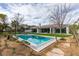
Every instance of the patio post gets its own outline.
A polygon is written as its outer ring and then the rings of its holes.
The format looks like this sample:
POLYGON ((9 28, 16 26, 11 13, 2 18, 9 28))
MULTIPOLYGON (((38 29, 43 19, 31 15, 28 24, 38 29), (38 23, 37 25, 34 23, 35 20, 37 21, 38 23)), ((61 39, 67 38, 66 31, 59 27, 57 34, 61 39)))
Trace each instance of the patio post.
POLYGON ((50 28, 50 35, 52 32, 52 28, 50 28))
POLYGON ((66 34, 69 34, 69 27, 66 27, 66 34))
POLYGON ((55 28, 52 29, 53 35, 55 32, 55 28))
POLYGON ((37 33, 39 33, 39 28, 37 28, 37 33))

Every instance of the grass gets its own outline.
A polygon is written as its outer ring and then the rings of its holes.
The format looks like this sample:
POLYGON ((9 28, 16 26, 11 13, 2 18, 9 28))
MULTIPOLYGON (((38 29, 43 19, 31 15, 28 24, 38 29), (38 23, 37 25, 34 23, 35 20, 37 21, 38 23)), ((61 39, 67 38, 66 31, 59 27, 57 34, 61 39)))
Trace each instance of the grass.
POLYGON ((57 34, 59 33, 53 34, 47 34, 35 33, 30 33, 28 34, 32 34, 44 36, 49 36, 60 37, 67 37, 72 35, 62 34, 57 34))
MULTIPOLYGON (((48 34, 50 33, 46 34, 40 33, 35 33, 31 32, 29 33, 25 33, 28 34, 33 34, 43 36, 49 36, 60 37, 67 37, 72 35, 62 34, 57 34, 59 33, 53 34, 48 34)), ((3 32, 1 33, 0 34, 6 35, 9 34, 15 34, 15 32, 3 32)), ((16 34, 22 34, 20 32, 16 32, 16 34)))
MULTIPOLYGON (((15 34, 15 32, 0 32, 0 34, 15 34)), ((16 32, 16 34, 20 34, 20 32, 16 32)))

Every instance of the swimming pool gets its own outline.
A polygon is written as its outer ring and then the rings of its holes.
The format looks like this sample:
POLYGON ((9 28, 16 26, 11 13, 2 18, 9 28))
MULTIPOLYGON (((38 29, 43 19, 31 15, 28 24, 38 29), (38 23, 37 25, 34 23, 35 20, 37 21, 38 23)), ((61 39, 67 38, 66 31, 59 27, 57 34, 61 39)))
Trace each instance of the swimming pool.
POLYGON ((38 45, 38 46, 42 44, 43 43, 47 42, 52 38, 41 37, 41 36, 29 35, 19 35, 18 37, 22 38, 23 40, 28 41, 31 43, 38 45))
POLYGON ((18 39, 21 41, 26 41, 30 43, 30 47, 36 51, 38 52, 46 47, 55 41, 55 38, 51 38, 45 37, 34 35, 17 35, 18 39))

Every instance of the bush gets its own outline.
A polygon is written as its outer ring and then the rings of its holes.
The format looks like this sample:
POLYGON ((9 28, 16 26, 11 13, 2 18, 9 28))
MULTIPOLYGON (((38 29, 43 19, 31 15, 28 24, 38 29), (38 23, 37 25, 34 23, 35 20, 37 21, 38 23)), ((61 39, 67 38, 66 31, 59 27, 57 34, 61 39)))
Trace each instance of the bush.
POLYGON ((30 45, 30 43, 26 41, 23 41, 24 43, 30 45))
POLYGON ((7 32, 3 32, 2 35, 6 37, 10 34, 7 32))
POLYGON ((53 47, 58 48, 60 48, 56 45, 53 47))
POLYGON ((60 40, 67 40, 65 38, 61 38, 60 40))

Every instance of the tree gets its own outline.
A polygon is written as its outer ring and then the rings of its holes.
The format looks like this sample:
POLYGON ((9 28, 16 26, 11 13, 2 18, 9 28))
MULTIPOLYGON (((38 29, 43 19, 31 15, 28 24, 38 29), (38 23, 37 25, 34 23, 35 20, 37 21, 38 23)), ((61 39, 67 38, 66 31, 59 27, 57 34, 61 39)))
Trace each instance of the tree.
MULTIPOLYGON (((60 30, 60 33, 62 33, 62 29, 64 25, 65 20, 66 22, 66 18, 67 14, 71 11, 70 5, 66 4, 58 4, 57 6, 56 4, 53 10, 52 9, 50 10, 51 12, 49 15, 49 17, 52 23, 56 24, 60 30)), ((70 19, 69 20, 70 22, 70 19)))
POLYGON ((0 32, 4 31, 3 30, 3 26, 0 22, 0 32))
POLYGON ((71 34, 72 34, 74 39, 76 40, 77 46, 79 46, 78 42, 79 44, 79 31, 78 33, 79 29, 79 22, 78 24, 79 19, 76 21, 71 25, 70 25, 69 29, 70 27, 71 34))
POLYGON ((3 14, 0 14, 0 21, 2 25, 2 30, 5 30, 8 24, 7 21, 7 15, 3 14))
POLYGON ((14 29, 15 33, 15 35, 18 30, 19 28, 20 30, 20 26, 24 21, 24 16, 18 13, 16 14, 15 15, 12 19, 13 19, 11 23, 11 25, 14 29))
POLYGON ((12 21, 11 25, 13 30, 14 30, 16 34, 17 28, 18 23, 14 20, 15 21, 12 21))

